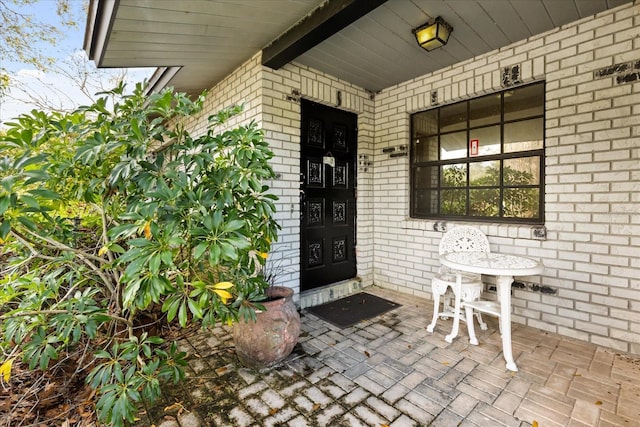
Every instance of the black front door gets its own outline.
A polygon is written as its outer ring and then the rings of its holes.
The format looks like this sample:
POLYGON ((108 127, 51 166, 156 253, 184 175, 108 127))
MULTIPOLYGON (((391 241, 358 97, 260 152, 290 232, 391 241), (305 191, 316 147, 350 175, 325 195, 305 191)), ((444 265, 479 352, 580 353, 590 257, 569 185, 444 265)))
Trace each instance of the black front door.
POLYGON ((356 273, 355 242, 356 194, 355 184, 357 136, 357 115, 308 101, 302 99, 301 142, 301 181, 300 185, 301 211, 301 290, 307 290, 355 277, 356 273))

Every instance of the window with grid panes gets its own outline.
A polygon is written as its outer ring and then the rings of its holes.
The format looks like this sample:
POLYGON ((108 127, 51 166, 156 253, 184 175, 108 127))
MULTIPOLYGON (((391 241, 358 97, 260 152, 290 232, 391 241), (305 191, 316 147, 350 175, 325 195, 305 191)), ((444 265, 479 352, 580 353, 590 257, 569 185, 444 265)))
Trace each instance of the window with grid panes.
POLYGON ((413 114, 411 118, 411 216, 416 218, 455 219, 502 222, 544 223, 544 81, 413 114))

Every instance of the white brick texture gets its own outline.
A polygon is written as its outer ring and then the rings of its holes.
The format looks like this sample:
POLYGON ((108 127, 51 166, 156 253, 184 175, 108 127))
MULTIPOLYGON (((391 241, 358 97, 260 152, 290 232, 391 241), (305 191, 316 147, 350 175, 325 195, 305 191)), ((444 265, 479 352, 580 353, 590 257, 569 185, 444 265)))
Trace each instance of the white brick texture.
MULTIPOLYGON (((228 127, 254 120, 261 126, 275 156, 271 163, 278 177, 269 184, 272 193, 278 196, 276 219, 282 228, 279 234, 279 241, 274 245, 272 256, 280 269, 275 283, 293 288, 298 301, 300 288, 299 189, 300 157, 300 97, 358 114, 358 154, 372 157, 374 106, 369 94, 364 90, 308 68, 292 64, 275 71, 261 65, 261 55, 257 54, 208 91, 203 113, 197 117, 190 118, 185 124, 193 132, 203 132, 206 127, 208 116, 224 108, 238 104, 244 104, 244 112, 229 122, 228 127), (337 107, 338 91, 341 91, 341 105, 337 107), (299 95, 291 95, 295 90, 299 95)), ((373 166, 368 166, 366 171, 362 168, 357 175, 357 265, 358 275, 363 285, 373 284, 373 166)))
POLYGON ((298 96, 358 114, 358 155, 366 155, 372 164, 357 174, 357 264, 363 285, 374 284, 421 297, 431 297, 430 278, 438 267, 438 243, 442 235, 439 222, 409 218, 409 157, 391 157, 382 149, 410 144, 410 114, 431 108, 432 92, 437 90, 437 103, 443 105, 503 90, 500 69, 519 64, 523 83, 546 81, 545 240, 535 240, 531 225, 479 223, 479 227, 488 235, 492 250, 540 258, 547 267, 542 275, 516 279, 530 285, 513 293, 514 321, 633 353, 640 353, 640 178, 640 80, 618 83, 617 75, 595 76, 598 70, 622 63, 640 61, 640 3, 636 1, 514 44, 427 75, 387 88, 374 96, 362 89, 294 62, 276 71, 261 66, 259 53, 209 91, 205 114, 188 122, 191 129, 203 130, 208 115, 222 108, 244 101, 246 111, 236 121, 257 120, 276 154, 272 163, 279 177, 269 184, 279 198, 277 218, 282 227, 277 247, 284 255, 286 272, 280 282, 299 291, 299 238, 300 106, 298 96), (539 292, 541 286, 557 291, 551 296, 539 292))
POLYGON ((547 268, 541 276, 516 279, 558 290, 548 304, 539 302, 539 293, 525 288, 513 293, 514 319, 532 326, 640 354, 640 318, 631 307, 640 307, 637 290, 640 286, 640 251, 637 234, 640 221, 640 182, 638 174, 640 147, 638 109, 640 102, 640 81, 618 84, 614 75, 596 79, 594 71, 628 61, 640 61, 640 4, 636 2, 563 27, 417 79, 383 90, 375 99, 375 155, 376 177, 374 181, 376 254, 374 284, 418 295, 430 294, 430 276, 437 270, 437 245, 442 233, 434 230, 434 221, 408 219, 409 183, 407 158, 390 158, 381 152, 385 147, 409 143, 409 115, 431 107, 423 102, 402 102, 410 100, 429 100, 431 91, 438 87, 438 102, 442 105, 502 90, 500 79, 493 77, 503 66, 521 65, 523 83, 545 80, 546 84, 546 141, 545 202, 547 239, 543 241, 531 240, 531 226, 519 225, 478 224, 488 235, 493 250, 526 255, 543 260, 547 268), (424 261, 406 267, 407 259, 424 261), (412 244, 396 244, 409 240, 412 244))

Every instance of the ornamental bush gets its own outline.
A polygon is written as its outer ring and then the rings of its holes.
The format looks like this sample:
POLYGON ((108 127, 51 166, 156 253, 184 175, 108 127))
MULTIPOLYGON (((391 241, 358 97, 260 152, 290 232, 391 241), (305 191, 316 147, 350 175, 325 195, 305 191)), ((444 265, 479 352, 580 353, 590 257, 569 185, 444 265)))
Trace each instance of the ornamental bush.
POLYGON ((200 136, 194 136, 181 125, 184 118, 201 112, 204 94, 194 101, 172 89, 145 97, 142 84, 129 96, 121 85, 93 104, 70 113, 31 112, 16 119, 0 138, 0 257, 2 261, 0 281, 1 381, 11 381, 12 362, 20 359, 32 369, 45 371, 73 353, 96 396, 99 421, 117 426, 133 422, 140 399, 157 400, 162 382, 182 380, 185 354, 163 338, 159 324, 187 327, 195 323, 205 325, 254 317, 254 302, 264 297, 266 282, 259 273, 266 254, 277 237, 274 199, 263 182, 275 176, 268 162, 273 155, 255 123, 224 129, 226 120, 242 110, 236 106, 209 117, 209 126, 200 136), (108 99, 117 99, 109 108, 108 99))

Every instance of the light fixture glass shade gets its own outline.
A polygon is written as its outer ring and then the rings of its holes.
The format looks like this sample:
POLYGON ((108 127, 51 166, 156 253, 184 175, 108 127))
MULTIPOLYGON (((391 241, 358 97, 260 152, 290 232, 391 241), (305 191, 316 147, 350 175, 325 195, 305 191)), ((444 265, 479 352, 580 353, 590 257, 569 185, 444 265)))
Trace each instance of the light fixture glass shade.
POLYGON ((425 50, 430 51, 446 44, 453 29, 446 21, 439 16, 434 19, 434 21, 423 25, 414 29, 413 32, 419 45, 425 50))

